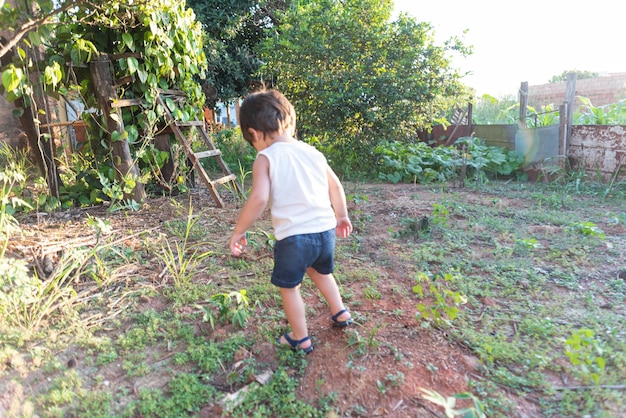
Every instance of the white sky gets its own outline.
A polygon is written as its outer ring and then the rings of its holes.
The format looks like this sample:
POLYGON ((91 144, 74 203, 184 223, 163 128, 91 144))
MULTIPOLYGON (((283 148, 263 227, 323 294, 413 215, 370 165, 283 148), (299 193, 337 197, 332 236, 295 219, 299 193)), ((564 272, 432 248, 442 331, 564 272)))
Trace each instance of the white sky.
POLYGON ((613 0, 598 0, 579 2, 568 0, 526 0, 521 2, 486 0, 395 0, 395 12, 405 12, 420 22, 425 21, 433 25, 438 45, 452 36, 463 37, 465 45, 473 45, 474 51, 470 57, 464 59, 456 57, 452 65, 464 72, 472 72, 462 80, 477 91, 478 96, 486 93, 496 97, 507 95, 516 95, 521 82, 527 81, 531 85, 544 84, 555 75, 560 75, 563 71, 576 70, 604 73, 626 72, 626 56, 624 45, 625 14, 621 2, 613 0), (464 29, 470 30, 463 36, 464 29))

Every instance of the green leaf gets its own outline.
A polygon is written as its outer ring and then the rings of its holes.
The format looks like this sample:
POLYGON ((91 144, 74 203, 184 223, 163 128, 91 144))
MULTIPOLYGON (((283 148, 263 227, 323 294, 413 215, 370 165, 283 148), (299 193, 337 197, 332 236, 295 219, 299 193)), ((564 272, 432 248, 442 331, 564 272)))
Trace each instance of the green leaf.
POLYGON ((135 143, 139 137, 139 133, 137 127, 134 125, 129 125, 125 127, 125 130, 127 134, 128 140, 131 144, 135 143))
MULTIPOLYGON (((137 70, 137 74, 141 83, 146 83, 149 77, 148 73, 145 70, 139 69, 137 70)), ((150 76, 153 76, 153 74, 150 74, 150 76)))
POLYGON ((111 134, 111 140, 112 142, 123 141, 128 139, 128 133, 129 132, 125 131, 121 133, 117 131, 113 131, 111 134))
POLYGON ((133 57, 129 57, 127 60, 127 63, 130 74, 135 74, 133 73, 137 72, 139 65, 137 58, 133 57))
POLYGON ((413 285, 412 291, 417 294, 420 298, 423 297, 423 290, 421 285, 415 285, 414 287, 413 285))
POLYGON ((133 52, 135 51, 135 46, 134 41, 132 35, 128 33, 124 33, 123 35, 122 33, 122 39, 127 48, 133 52))
POLYGON ((4 88, 8 91, 14 90, 18 88, 23 77, 23 73, 22 70, 12 65, 2 73, 2 81, 4 88))
POLYGON ((41 45, 42 43, 41 38, 38 32, 36 31, 32 31, 28 33, 28 37, 32 44, 36 47, 42 46, 41 45))

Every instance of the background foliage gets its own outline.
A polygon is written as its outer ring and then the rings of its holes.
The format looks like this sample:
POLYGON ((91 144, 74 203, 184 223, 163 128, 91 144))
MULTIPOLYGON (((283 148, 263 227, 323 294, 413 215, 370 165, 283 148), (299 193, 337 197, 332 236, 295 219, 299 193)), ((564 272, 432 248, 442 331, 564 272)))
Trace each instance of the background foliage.
POLYGON ((262 68, 262 77, 275 79, 275 84, 293 103, 298 113, 299 136, 323 147, 331 159, 342 160, 341 168, 345 174, 366 171, 372 160, 371 148, 384 139, 405 141, 413 137, 416 130, 425 127, 441 116, 456 101, 465 102, 467 92, 461 83, 461 74, 450 66, 450 53, 469 54, 470 50, 458 39, 451 39, 441 46, 435 45, 429 23, 420 23, 404 15, 390 23, 391 0, 349 0, 341 2, 325 0, 317 2, 293 2, 282 17, 280 26, 263 43, 261 58, 267 65, 262 68))

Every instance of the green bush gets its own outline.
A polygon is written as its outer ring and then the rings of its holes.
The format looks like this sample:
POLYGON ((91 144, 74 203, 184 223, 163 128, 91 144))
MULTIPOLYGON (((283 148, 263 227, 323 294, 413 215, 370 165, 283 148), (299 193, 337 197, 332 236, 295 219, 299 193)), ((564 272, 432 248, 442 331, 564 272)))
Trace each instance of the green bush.
POLYGON ((397 142, 384 142, 374 148, 374 154, 378 156, 379 168, 379 179, 395 183, 404 182, 413 182, 423 184, 446 181, 451 179, 463 172, 461 167, 465 166, 465 176, 481 177, 485 175, 498 176, 508 176, 519 170, 523 161, 523 157, 517 153, 504 148, 485 145, 482 139, 471 137, 466 137, 458 140, 454 146, 442 146, 433 148, 422 142, 408 144, 397 142))

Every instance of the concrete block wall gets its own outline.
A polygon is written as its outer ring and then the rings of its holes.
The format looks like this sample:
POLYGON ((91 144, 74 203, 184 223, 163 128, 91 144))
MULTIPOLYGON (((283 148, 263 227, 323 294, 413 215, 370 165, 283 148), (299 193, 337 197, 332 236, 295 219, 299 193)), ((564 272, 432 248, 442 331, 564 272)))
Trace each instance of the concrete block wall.
MULTIPOLYGON (((626 73, 615 73, 595 78, 576 80, 575 95, 589 98, 593 106, 597 107, 618 102, 619 100, 626 99, 626 73)), ((528 104, 538 110, 544 106, 550 104, 554 104, 556 108, 565 101, 566 89, 566 82, 560 83, 553 83, 529 86, 529 91, 528 104)), ((579 107, 582 104, 577 98, 576 102, 579 107)))
POLYGON ((601 174, 604 179, 609 179, 619 173, 618 179, 622 179, 626 178, 626 127, 621 125, 608 126, 606 125, 574 125, 572 128, 572 134, 568 156, 574 168, 583 169, 592 175, 596 173, 601 174))

